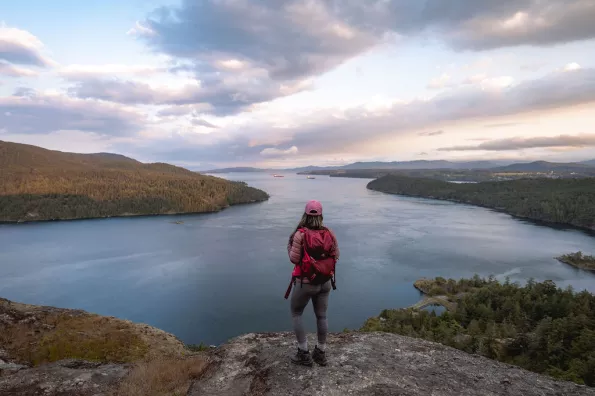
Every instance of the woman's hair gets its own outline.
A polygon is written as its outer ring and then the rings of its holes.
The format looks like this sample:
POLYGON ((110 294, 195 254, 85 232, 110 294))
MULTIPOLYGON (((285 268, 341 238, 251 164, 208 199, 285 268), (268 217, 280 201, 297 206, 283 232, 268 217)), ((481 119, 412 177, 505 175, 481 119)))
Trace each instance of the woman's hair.
POLYGON ((307 228, 313 230, 319 230, 326 229, 323 223, 323 215, 314 216, 304 213, 301 219, 292 236, 301 228, 307 228))

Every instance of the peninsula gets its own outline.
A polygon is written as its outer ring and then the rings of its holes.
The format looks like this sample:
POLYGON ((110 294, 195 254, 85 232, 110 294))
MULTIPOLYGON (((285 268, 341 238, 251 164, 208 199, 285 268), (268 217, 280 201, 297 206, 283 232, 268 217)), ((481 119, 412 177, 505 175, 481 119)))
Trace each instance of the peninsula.
POLYGON ((381 177, 368 183, 367 188, 373 190, 393 194, 408 196, 443 200, 480 206, 497 210, 518 217, 549 223, 563 224, 585 229, 595 230, 595 178, 565 179, 525 179, 496 182, 466 183, 460 184, 425 178, 414 178, 391 174, 381 177))
POLYGON ((585 255, 579 251, 579 252, 563 255, 556 258, 558 260, 563 263, 573 266, 577 268, 591 271, 595 271, 595 256, 585 255))
POLYGON ((380 331, 420 338, 457 348, 466 352, 481 355, 504 363, 516 365, 535 372, 549 375, 559 379, 595 386, 595 362, 592 358, 595 348, 595 295, 586 291, 576 292, 569 288, 561 289, 552 281, 537 282, 530 280, 524 285, 508 282, 498 282, 492 277, 485 279, 476 276, 470 279, 455 280, 442 278, 417 280, 414 286, 424 294, 424 300, 430 298, 432 303, 445 306, 448 311, 441 315, 421 309, 425 304, 403 309, 387 309, 366 322, 361 330, 372 332, 380 331))
POLYGON ((0 222, 14 222, 112 217, 125 216, 213 212, 231 205, 263 201, 269 199, 266 193, 240 182, 233 182, 211 176, 202 175, 183 168, 164 163, 143 163, 124 156, 110 153, 80 154, 48 150, 34 146, 0 141, 0 222))

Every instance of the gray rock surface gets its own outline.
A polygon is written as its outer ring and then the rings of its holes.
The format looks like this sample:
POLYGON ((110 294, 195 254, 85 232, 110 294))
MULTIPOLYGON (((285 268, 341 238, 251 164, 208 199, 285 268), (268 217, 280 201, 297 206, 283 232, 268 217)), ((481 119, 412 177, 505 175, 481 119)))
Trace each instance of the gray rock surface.
POLYGON ((94 396, 107 395, 108 390, 129 373, 126 365, 94 363, 78 360, 65 360, 58 362, 44 365, 34 368, 24 368, 14 371, 1 371, 0 376, 0 396, 32 396, 36 395, 53 396, 94 396))
POLYGON ((559 382, 547 377, 431 342, 385 333, 351 333, 330 335, 328 347, 329 366, 312 368, 293 366, 287 357, 296 350, 293 335, 288 333, 271 333, 267 334, 249 334, 236 338, 214 351, 211 364, 204 376, 192 385, 188 395, 195 396, 325 395, 384 396, 392 395, 407 396, 465 396, 469 395, 494 396, 504 395, 541 396, 557 395, 562 396, 595 395, 595 389, 566 382, 559 382))
POLYGON ((13 363, 8 363, 1 360, 0 361, 0 374, 2 374, 6 372, 10 372, 19 371, 19 370, 28 368, 29 367, 24 365, 13 363))

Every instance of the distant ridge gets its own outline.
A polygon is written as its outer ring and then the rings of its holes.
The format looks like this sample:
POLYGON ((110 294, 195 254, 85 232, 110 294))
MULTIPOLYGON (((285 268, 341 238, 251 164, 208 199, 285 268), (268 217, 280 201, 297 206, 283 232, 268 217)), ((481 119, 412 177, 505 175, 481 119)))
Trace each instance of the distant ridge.
POLYGON ((235 167, 209 170, 204 173, 208 173, 254 172, 302 172, 319 171, 342 170, 355 170, 378 169, 396 170, 401 169, 405 170, 422 169, 487 169, 510 164, 510 161, 475 161, 455 162, 443 160, 429 161, 431 160, 415 160, 417 161, 369 162, 357 162, 341 166, 309 166, 303 167, 282 169, 242 167, 235 167))
POLYGON ((457 162, 442 160, 437 160, 433 161, 429 160, 416 160, 414 161, 410 161, 376 162, 358 162, 341 167, 340 169, 350 170, 355 169, 405 169, 409 170, 416 169, 486 169, 502 165, 502 163, 491 161, 479 161, 457 162))
POLYGON ((524 163, 517 163, 506 166, 493 169, 495 171, 518 172, 548 172, 552 171, 565 172, 582 172, 591 170, 592 169, 595 174, 595 167, 586 162, 580 163, 557 163, 542 161, 534 161, 536 162, 524 163))
POLYGON ((96 168, 114 168, 118 169, 125 168, 131 169, 143 165, 141 162, 119 154, 107 153, 82 154, 43 149, 37 146, 31 145, 0 141, 0 169, 11 170, 26 168, 69 168, 73 167, 96 168))
POLYGON ((214 174, 221 173, 244 172, 304 172, 327 171, 354 170, 444 170, 450 169, 457 170, 488 170, 506 172, 543 172, 556 171, 565 172, 584 171, 595 167, 595 160, 572 163, 560 163, 541 161, 512 163, 511 161, 496 160, 476 161, 418 160, 413 161, 373 162, 357 162, 341 166, 308 166, 304 167, 280 169, 247 167, 235 167, 215 169, 204 172, 214 174))

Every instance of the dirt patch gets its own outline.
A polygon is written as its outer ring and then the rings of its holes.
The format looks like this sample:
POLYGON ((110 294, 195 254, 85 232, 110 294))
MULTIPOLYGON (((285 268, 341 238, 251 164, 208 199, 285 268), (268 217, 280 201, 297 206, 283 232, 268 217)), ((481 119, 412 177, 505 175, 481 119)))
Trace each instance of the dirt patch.
POLYGON ((155 396, 186 395, 192 382, 201 376, 208 365, 207 359, 203 354, 181 358, 168 357, 151 359, 147 361, 137 363, 132 369, 130 373, 119 385, 117 389, 113 392, 111 396, 144 396, 148 395, 155 396))

